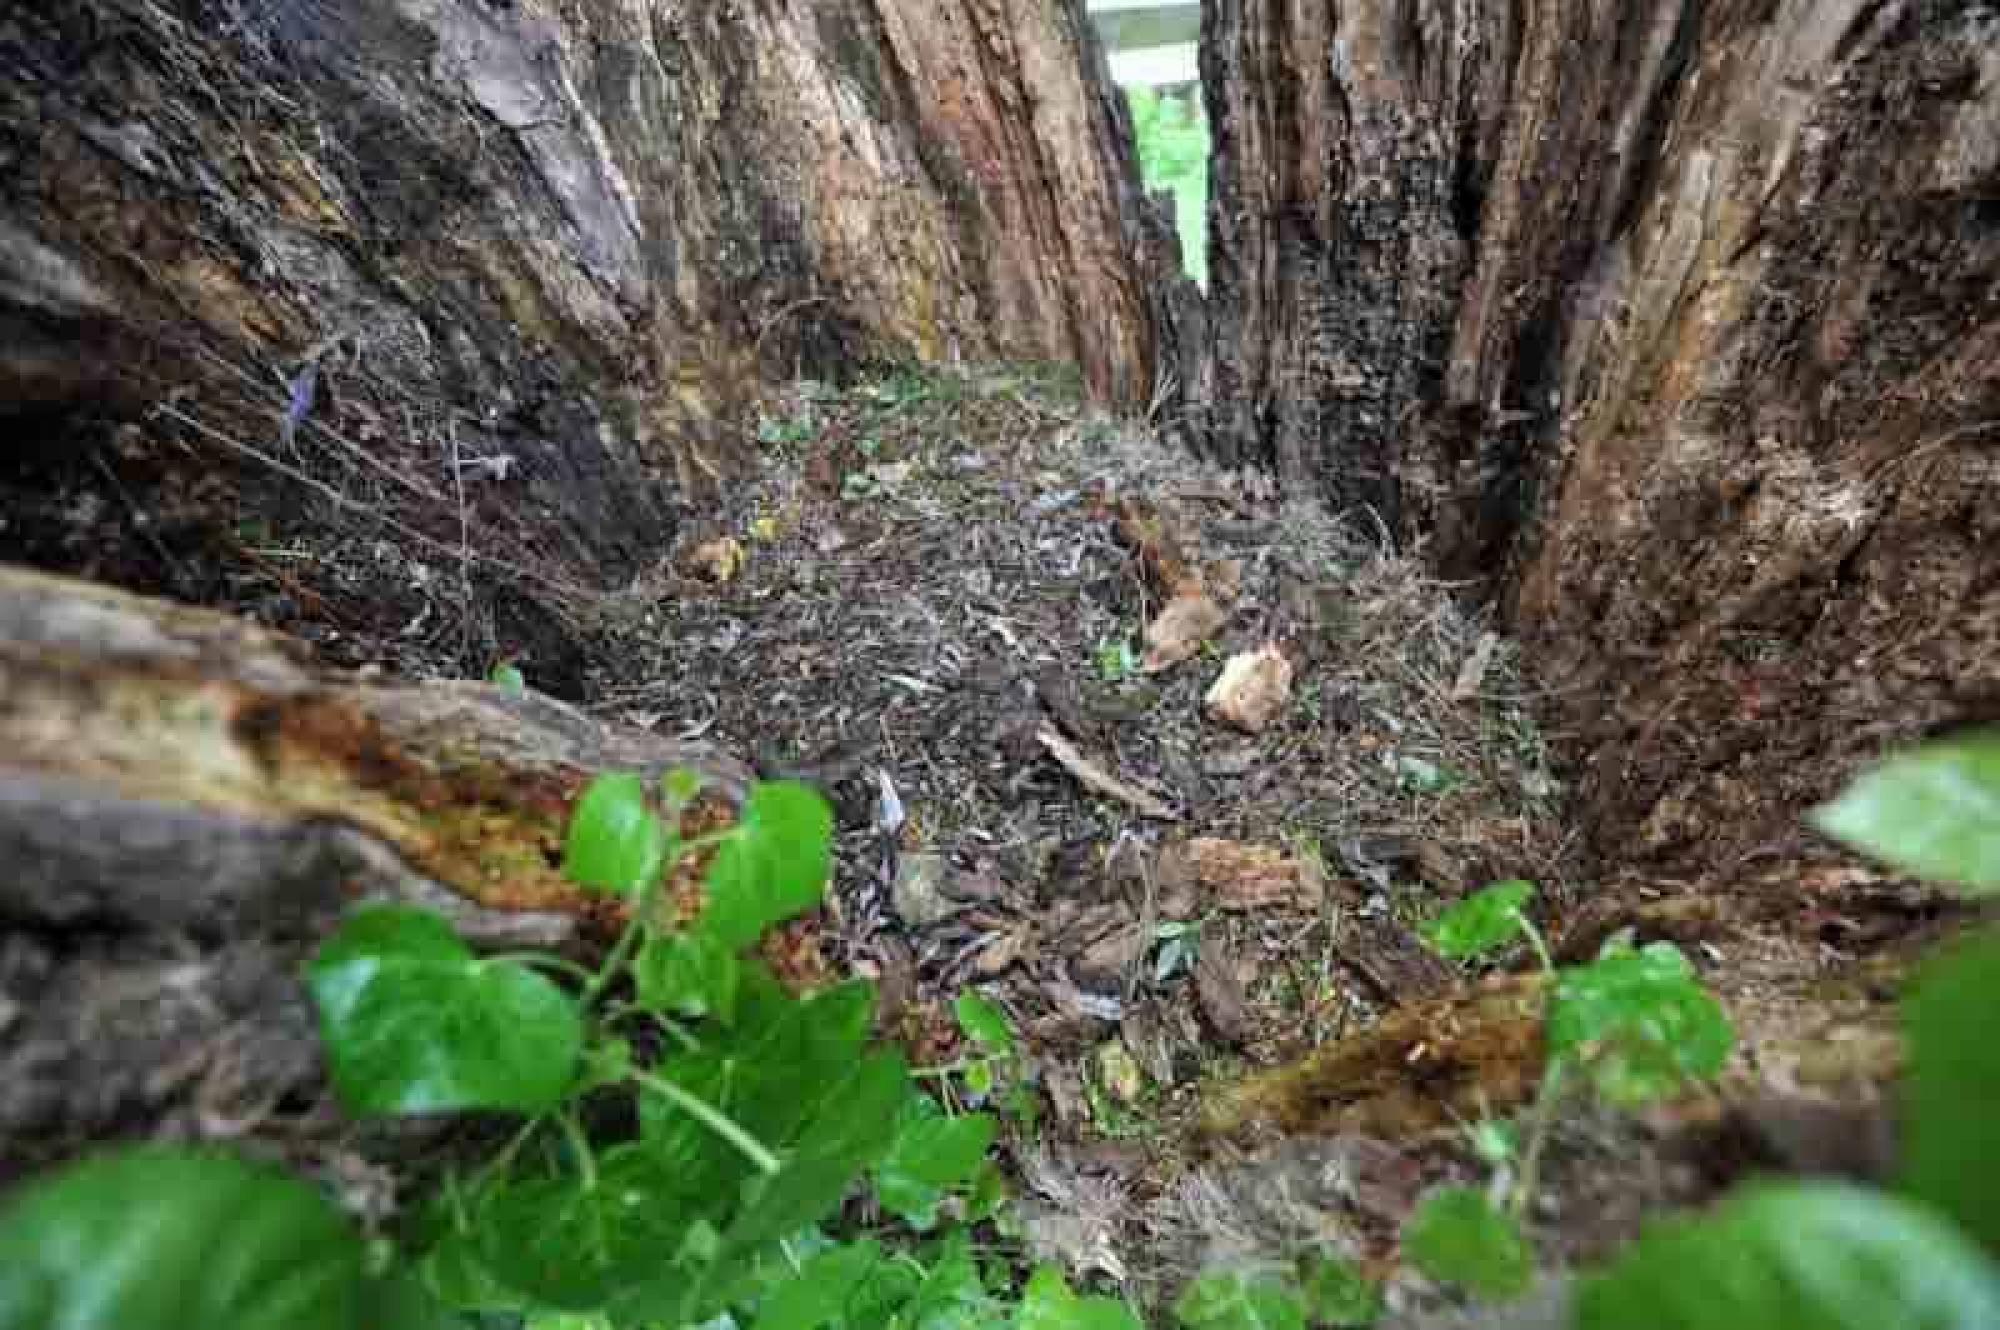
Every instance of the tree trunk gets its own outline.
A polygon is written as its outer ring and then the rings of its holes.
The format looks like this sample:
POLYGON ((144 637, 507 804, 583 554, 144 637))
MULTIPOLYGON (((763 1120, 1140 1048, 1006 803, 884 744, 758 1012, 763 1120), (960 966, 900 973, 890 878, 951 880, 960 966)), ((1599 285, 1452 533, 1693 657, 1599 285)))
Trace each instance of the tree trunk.
MULTIPOLYGON (((1117 99, 1075 0, 937 0, 931 3, 495 6, 450 0, 175 0, 0 4, 0 163, 0 420, 17 441, 0 481, 11 514, 0 555, 212 601, 249 579, 309 618, 362 617, 380 633, 421 619, 430 580, 504 589, 488 647, 586 623, 591 593, 628 582, 661 556, 682 514, 748 453, 741 410, 762 385, 799 374, 836 376, 867 360, 1072 362, 1104 403, 1139 407, 1153 391, 1157 251, 1117 99), (310 530, 355 548, 277 570, 254 554, 310 530), (239 510, 283 529, 238 540, 239 510)), ((581 690, 580 664, 546 659, 537 677, 570 694, 581 690)))
POLYGON ((1454 574, 1488 576, 1552 691, 1554 720, 1578 766, 1582 811, 1595 846, 1609 858, 1667 868, 1724 867, 1794 828, 1799 810, 1887 740, 2000 712, 2000 547, 1993 516, 2000 424, 2000 16, 1980 3, 1675 0, 1426 0, 1300 7, 1269 0, 1221 0, 1205 12, 1204 59, 1216 151, 1210 233, 1214 346, 1188 415, 1213 451, 1273 465, 1287 481, 1381 511, 1454 574))

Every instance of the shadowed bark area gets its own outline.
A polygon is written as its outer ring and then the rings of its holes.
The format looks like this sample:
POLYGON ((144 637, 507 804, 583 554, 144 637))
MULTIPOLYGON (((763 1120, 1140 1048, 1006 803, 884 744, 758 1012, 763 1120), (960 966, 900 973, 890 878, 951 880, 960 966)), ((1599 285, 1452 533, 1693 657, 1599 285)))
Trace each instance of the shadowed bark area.
MULTIPOLYGON (((843 376, 871 360, 1066 361, 1103 402, 1140 407, 1151 393, 1156 340, 1145 217, 1122 113, 1077 5, 994 0, 838 5, 484 5, 467 0, 88 1, 0 5, 0 410, 15 441, 0 492, 14 511, 0 554, 202 600, 243 599, 231 578, 256 580, 302 619, 416 623, 430 602, 411 588, 434 576, 456 600, 489 602, 502 622, 487 643, 578 634, 591 591, 626 583, 660 558, 683 517, 751 455, 741 411, 760 385, 799 374, 843 376), (223 540, 241 513, 354 543, 340 574, 247 553, 285 540, 223 540)), ((572 695, 582 688, 577 661, 544 659, 540 677, 572 695)))
POLYGON ((1504 598, 1551 691, 1594 846, 1609 860, 1712 867, 1769 842, 1862 755, 1909 734, 1992 715, 2000 692, 2000 550, 1990 518, 2000 438, 2000 21, 1986 4, 1652 0, 1286 4, 1224 0, 1205 12, 1204 58, 1217 151, 1210 225, 1214 342, 1187 409, 1194 435, 1216 453, 1272 465, 1287 482, 1379 510, 1451 573, 1479 577, 1504 598))

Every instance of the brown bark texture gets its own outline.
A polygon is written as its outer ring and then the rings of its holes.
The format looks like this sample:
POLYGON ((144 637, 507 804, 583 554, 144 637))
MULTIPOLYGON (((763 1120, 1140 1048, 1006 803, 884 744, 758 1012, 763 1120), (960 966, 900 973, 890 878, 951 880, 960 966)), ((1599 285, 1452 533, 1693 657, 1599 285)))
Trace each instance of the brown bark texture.
POLYGON ((1551 689, 1554 727, 1575 764, 1586 831, 1606 859, 1665 867, 1723 867, 1787 840, 1801 808, 1886 744, 2000 712, 2000 71, 2000 13, 1968 0, 1432 0, 1319 4, 1221 0, 1204 13, 1204 69, 1216 142, 1210 260, 1214 343, 1185 405, 1193 432, 1211 451, 1274 466, 1287 482, 1376 510, 1454 573, 1487 579, 1551 689))
POLYGON ((750 773, 715 748, 602 725, 552 698, 475 683, 389 684, 317 666, 301 643, 225 616, 44 574, 0 568, 0 909, 0 1176, 125 1128, 153 1128, 170 1108, 193 1136, 234 1135, 311 1103, 320 1086, 316 1045, 296 972, 307 947, 345 906, 366 899, 414 903, 442 911, 481 945, 560 947, 613 924, 607 900, 572 887, 559 872, 566 813, 585 782, 600 770, 699 771, 709 792, 689 823, 725 821, 750 773))
MULTIPOLYGON (((573 622, 579 592, 623 584, 661 555, 682 515, 750 453, 741 411, 760 385, 801 374, 839 376, 868 361, 1070 361, 1105 403, 1142 406, 1152 392, 1156 316, 1146 274, 1164 258, 1102 58, 1074 0, 877 0, 873 3, 478 3, 474 0, 68 0, 0 6, 0 421, 9 435, 0 495, 14 512, 0 555, 213 601, 246 560, 217 560, 201 541, 231 507, 389 543, 393 558, 468 571, 573 622)), ((415 617, 407 565, 370 592, 415 617)), ((339 598, 341 586, 298 576, 309 595, 339 598)))

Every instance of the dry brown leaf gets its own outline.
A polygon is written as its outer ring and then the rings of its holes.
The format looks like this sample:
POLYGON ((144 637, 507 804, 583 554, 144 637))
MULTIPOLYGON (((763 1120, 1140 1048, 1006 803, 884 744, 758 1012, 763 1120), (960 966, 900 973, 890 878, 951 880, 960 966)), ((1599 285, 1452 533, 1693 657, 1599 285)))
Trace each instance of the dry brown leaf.
POLYGON ((1093 940, 1075 958, 1072 971, 1077 981, 1093 989, 1106 990, 1121 987, 1145 951, 1146 935, 1135 923, 1118 927, 1093 940))
POLYGON ((1204 705, 1210 715, 1248 733, 1259 733, 1269 725, 1289 701, 1292 681, 1292 668, 1285 656, 1274 644, 1267 644, 1257 650, 1232 656, 1206 695, 1204 705))
POLYGON ((1202 579, 1198 569, 1187 557, 1164 515, 1151 504, 1134 498, 1119 500, 1115 508, 1117 532, 1138 556, 1149 583, 1162 598, 1171 599, 1184 594, 1196 594, 1202 591, 1202 579))
POLYGON ((974 974, 982 978, 992 978, 1004 972, 1020 960, 1026 948, 1027 937, 1020 930, 995 934, 991 941, 974 954, 971 967, 974 974))
POLYGON ((1178 849, 1176 857, 1185 862, 1194 879, 1211 894, 1221 909, 1248 910, 1280 906, 1315 908, 1319 905, 1318 879, 1303 873, 1297 860, 1272 847, 1208 837, 1194 838, 1178 849))
POLYGON ((721 536, 694 546, 686 556, 686 566, 691 573, 718 584, 732 581, 741 568, 745 557, 743 546, 733 536, 721 536))
POLYGON ((1086 787, 1126 804, 1145 817, 1166 821, 1178 821, 1181 814, 1157 796, 1112 775, 1083 755, 1070 741, 1044 726, 1037 733, 1037 741, 1067 771, 1086 787))
POLYGON ((1224 947, 1212 941, 1199 947, 1194 970, 1196 994, 1204 1015, 1220 1037, 1229 1045, 1240 1047, 1255 1037, 1256 1025, 1247 994, 1224 947))
POLYGON ((1141 671, 1148 674, 1159 673, 1190 658, 1226 624, 1228 615, 1207 593, 1177 595, 1153 620, 1145 630, 1146 649, 1141 662, 1141 671))

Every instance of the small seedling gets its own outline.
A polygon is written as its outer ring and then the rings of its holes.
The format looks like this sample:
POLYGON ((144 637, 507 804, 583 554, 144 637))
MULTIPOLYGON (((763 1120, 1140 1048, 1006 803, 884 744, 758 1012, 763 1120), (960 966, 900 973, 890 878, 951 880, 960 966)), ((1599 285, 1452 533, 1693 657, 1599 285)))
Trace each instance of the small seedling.
POLYGON ((1137 674, 1139 659, 1128 637, 1102 640, 1095 649, 1094 661, 1098 677, 1106 683, 1122 683, 1137 674))
POLYGON ((1199 954, 1201 932, 1205 920, 1169 921, 1155 926, 1153 937, 1157 947, 1154 954, 1153 979, 1156 984, 1165 983, 1177 975, 1191 970, 1199 954))
POLYGON ((795 445, 811 440, 817 434, 817 426, 809 412, 796 417, 763 415, 759 421, 757 435, 760 442, 766 445, 781 446, 795 445))
POLYGON ((1474 1152, 1494 1171, 1497 1200, 1470 1188, 1448 1188, 1432 1194, 1411 1218, 1404 1234, 1406 1254, 1430 1275, 1486 1296, 1506 1297, 1524 1290, 1532 1279, 1533 1255, 1519 1222, 1536 1190, 1540 1158, 1562 1096, 1579 1075, 1607 1102, 1625 1107, 1649 1104, 1718 1074, 1734 1039, 1719 1003, 1702 988, 1693 968, 1672 944, 1656 943, 1638 951, 1616 938, 1588 965, 1560 967, 1525 907, 1537 888, 1525 879, 1511 879, 1491 884, 1446 909, 1418 930, 1440 956, 1461 961, 1493 957, 1517 942, 1527 942, 1539 961, 1547 987, 1544 1027, 1548 1057, 1523 1146, 1508 1125, 1485 1120, 1469 1129, 1474 1152))

